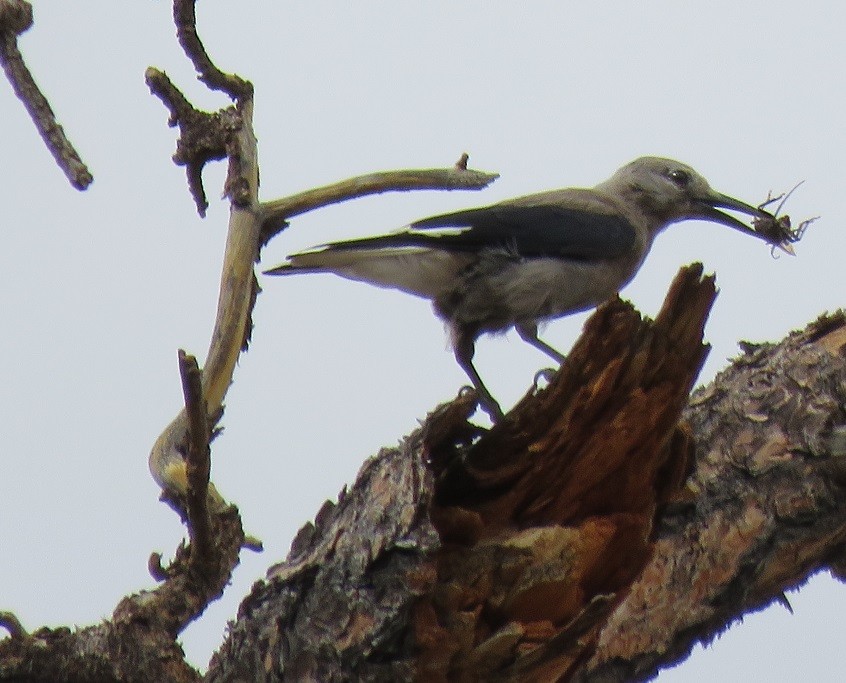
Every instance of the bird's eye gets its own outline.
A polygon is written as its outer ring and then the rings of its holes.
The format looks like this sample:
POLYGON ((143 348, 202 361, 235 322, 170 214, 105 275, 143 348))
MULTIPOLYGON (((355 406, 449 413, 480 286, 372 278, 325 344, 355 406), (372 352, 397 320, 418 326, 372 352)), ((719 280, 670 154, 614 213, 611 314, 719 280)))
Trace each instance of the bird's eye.
POLYGON ((687 171, 680 169, 673 169, 668 174, 669 179, 680 188, 686 187, 691 182, 691 176, 687 171))

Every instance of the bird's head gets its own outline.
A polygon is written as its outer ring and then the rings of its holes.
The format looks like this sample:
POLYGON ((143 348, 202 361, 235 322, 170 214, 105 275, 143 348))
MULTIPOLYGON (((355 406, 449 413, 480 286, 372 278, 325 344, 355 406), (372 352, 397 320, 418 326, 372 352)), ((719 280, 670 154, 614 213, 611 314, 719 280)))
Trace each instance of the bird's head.
POLYGON ((635 203, 642 212, 654 219, 654 228, 658 230, 673 222, 690 219, 701 219, 721 223, 774 244, 774 238, 752 228, 733 216, 718 209, 727 209, 761 219, 774 220, 773 216, 764 210, 713 190, 705 179, 690 166, 670 159, 655 157, 642 157, 631 162, 623 167, 601 186, 612 194, 635 203))

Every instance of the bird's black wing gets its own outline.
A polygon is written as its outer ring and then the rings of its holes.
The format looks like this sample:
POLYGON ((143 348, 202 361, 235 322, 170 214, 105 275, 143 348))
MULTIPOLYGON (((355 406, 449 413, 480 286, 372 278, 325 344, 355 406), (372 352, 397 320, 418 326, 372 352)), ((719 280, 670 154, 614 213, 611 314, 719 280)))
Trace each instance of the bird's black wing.
POLYGON ((631 250, 635 241, 635 230, 629 222, 620 216, 592 212, 553 205, 519 206, 496 205, 437 216, 414 222, 404 231, 387 235, 333 244, 328 248, 353 249, 371 249, 419 246, 457 252, 477 252, 487 249, 505 249, 528 258, 551 257, 591 260, 611 259, 621 256, 631 250))
POLYGON ((591 260, 619 257, 631 250, 635 240, 635 230, 628 221, 620 216, 593 212, 554 205, 518 206, 497 205, 489 207, 458 212, 417 221, 410 226, 409 233, 425 235, 427 231, 444 231, 429 238, 440 248, 451 250, 479 250, 487 248, 506 248, 526 257, 560 257, 591 260))

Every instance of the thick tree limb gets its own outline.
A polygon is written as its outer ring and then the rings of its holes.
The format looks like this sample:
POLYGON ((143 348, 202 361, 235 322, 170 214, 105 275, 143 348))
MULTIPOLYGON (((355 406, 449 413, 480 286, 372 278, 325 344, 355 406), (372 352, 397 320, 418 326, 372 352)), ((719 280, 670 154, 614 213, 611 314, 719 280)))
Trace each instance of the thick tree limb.
POLYGON ((642 323, 620 302, 601 307, 550 387, 528 395, 502 423, 486 433, 463 420, 474 406, 467 395, 439 410, 398 448, 384 450, 364 466, 355 485, 301 531, 286 562, 273 568, 247 599, 208 675, 212 681, 266 677, 278 680, 641 680, 685 656, 695 641, 710 638, 732 620, 777 598, 821 568, 846 568, 846 467, 840 461, 846 452, 846 317, 827 316, 777 345, 753 346, 710 386, 695 393, 678 428, 672 426, 704 352, 698 342, 705 282, 693 287, 690 272, 674 290, 655 324, 642 323), (686 459, 695 453, 689 478, 686 459))
POLYGON ((823 569, 841 577, 846 539, 846 474, 844 439, 846 422, 846 318, 840 313, 822 318, 777 345, 746 346, 747 352, 711 384, 695 393, 685 414, 697 438, 697 466, 687 485, 688 502, 668 509, 660 520, 654 556, 603 630, 596 653, 584 668, 579 680, 630 680, 646 678, 659 667, 685 658, 695 643, 708 640, 743 613, 761 608, 823 569))

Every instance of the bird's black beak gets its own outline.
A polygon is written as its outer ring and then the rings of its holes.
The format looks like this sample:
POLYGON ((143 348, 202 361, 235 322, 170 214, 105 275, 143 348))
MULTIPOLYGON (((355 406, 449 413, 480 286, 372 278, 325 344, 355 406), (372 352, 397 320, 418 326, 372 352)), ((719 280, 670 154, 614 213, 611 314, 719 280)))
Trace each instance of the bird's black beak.
POLYGON ((721 193, 713 192, 706 198, 700 199, 699 203, 702 211, 701 217, 708 220, 724 224, 746 234, 759 238, 772 245, 792 254, 793 250, 777 231, 767 230, 756 230, 756 226, 766 226, 777 225, 777 218, 760 207, 756 207, 721 193), (752 227, 731 215, 719 210, 721 208, 749 215, 754 218, 752 227))
POLYGON ((702 217, 706 219, 724 224, 750 235, 765 239, 763 235, 758 233, 752 228, 733 216, 718 210, 718 208, 728 209, 754 217, 772 219, 772 215, 762 209, 752 206, 734 198, 715 192, 706 198, 699 200, 702 211, 702 217))

